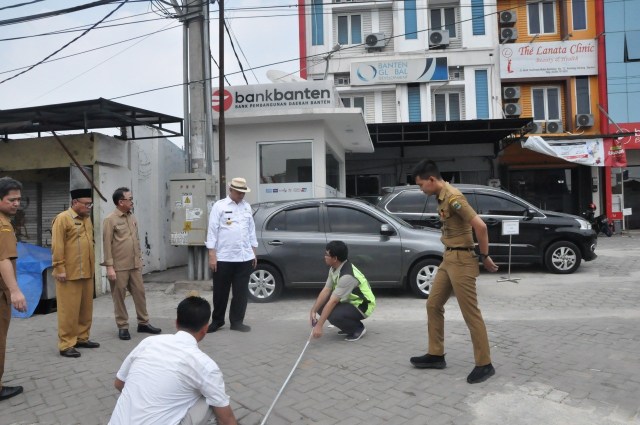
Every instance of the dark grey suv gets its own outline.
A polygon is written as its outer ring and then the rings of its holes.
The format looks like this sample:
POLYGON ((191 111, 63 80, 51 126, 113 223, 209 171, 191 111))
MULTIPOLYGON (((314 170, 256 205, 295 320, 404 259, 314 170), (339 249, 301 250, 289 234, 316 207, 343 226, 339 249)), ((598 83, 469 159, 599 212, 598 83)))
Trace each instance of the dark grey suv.
MULTIPOLYGON (((541 210, 523 200, 503 190, 487 186, 477 185, 457 184, 456 186, 466 197, 472 207, 488 226, 491 258, 496 262, 506 264, 509 257, 509 236, 502 235, 502 220, 519 220, 519 235, 512 235, 512 264, 538 263, 544 265, 550 272, 565 274, 572 273, 579 267, 581 260, 590 261, 596 258, 595 250, 597 242, 596 234, 587 221, 582 218, 564 213, 541 210)), ((380 208, 415 225, 436 228, 440 227, 436 196, 426 196, 416 185, 384 188, 385 194, 377 204, 380 208)))
POLYGON ((366 276, 372 287, 398 287, 409 286, 416 295, 424 298, 428 296, 432 281, 442 258, 443 247, 440 241, 440 232, 432 229, 418 229, 374 206, 360 200, 340 198, 326 198, 256 204, 252 206, 259 245, 257 251, 258 266, 251 276, 249 284, 249 297, 258 302, 274 301, 285 287, 322 287, 326 281, 328 270, 323 257, 327 243, 332 240, 343 240, 348 246, 350 259, 366 276))

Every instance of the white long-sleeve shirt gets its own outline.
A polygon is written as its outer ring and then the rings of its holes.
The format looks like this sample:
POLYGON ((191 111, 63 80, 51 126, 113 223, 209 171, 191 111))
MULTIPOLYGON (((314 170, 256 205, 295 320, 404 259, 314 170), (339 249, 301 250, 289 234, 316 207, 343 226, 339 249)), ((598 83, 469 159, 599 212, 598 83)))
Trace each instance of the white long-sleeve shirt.
POLYGON ((252 260, 255 256, 252 248, 257 248, 258 244, 255 231, 255 225, 251 208, 249 203, 243 200, 237 205, 229 196, 216 202, 212 208, 209 218, 208 231, 206 245, 207 249, 215 249, 217 260, 225 262, 242 262, 252 260))

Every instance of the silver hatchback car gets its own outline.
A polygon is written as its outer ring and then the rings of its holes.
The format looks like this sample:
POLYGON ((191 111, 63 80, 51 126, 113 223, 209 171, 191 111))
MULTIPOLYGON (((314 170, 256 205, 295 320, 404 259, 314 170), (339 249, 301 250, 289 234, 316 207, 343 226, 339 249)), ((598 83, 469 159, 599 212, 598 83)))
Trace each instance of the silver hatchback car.
POLYGON ((429 229, 418 229, 378 208, 360 200, 340 198, 326 198, 264 203, 252 205, 259 246, 257 252, 258 265, 251 275, 249 286, 249 297, 256 302, 270 302, 276 299, 285 287, 321 288, 326 281, 328 270, 323 258, 326 245, 330 240, 343 240, 349 248, 349 259, 364 273, 373 288, 409 287, 417 296, 424 298, 428 297, 433 279, 442 258, 443 246, 440 241, 440 231, 429 229))

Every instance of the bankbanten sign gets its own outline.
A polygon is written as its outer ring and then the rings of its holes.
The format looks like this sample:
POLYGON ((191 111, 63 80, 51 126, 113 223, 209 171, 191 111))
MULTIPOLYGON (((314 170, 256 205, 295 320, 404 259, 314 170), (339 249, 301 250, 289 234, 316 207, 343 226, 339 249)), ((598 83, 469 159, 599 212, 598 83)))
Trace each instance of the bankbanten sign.
POLYGON ((598 68, 597 59, 597 42, 593 40, 571 41, 505 44, 500 46, 500 77, 503 79, 544 77, 597 75, 598 68))
MULTIPOLYGON (((338 107, 333 83, 326 81, 318 82, 301 82, 270 84, 238 86, 229 87, 225 90, 222 104, 225 111, 229 115, 253 112, 268 112, 280 109, 302 109, 329 108, 338 107)), ((214 113, 220 111, 220 101, 219 90, 214 90, 212 98, 212 106, 214 113)))
POLYGON ((367 85, 397 83, 409 83, 435 81, 444 81, 449 80, 447 62, 447 57, 440 57, 438 58, 406 59, 372 61, 374 62, 355 62, 351 64, 350 75, 350 81, 352 85, 367 85))

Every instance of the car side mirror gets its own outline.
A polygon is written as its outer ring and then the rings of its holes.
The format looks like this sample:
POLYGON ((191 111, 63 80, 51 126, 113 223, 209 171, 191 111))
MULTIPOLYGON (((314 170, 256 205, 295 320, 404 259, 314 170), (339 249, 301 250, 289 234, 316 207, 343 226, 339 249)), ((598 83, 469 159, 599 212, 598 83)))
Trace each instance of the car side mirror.
POLYGON ((380 234, 386 236, 391 236, 395 234, 395 230, 394 229, 391 225, 387 224, 381 224, 380 229, 380 234))
POLYGON ((530 220, 534 218, 536 214, 535 210, 532 209, 528 209, 524 211, 524 220, 526 221, 530 220))

